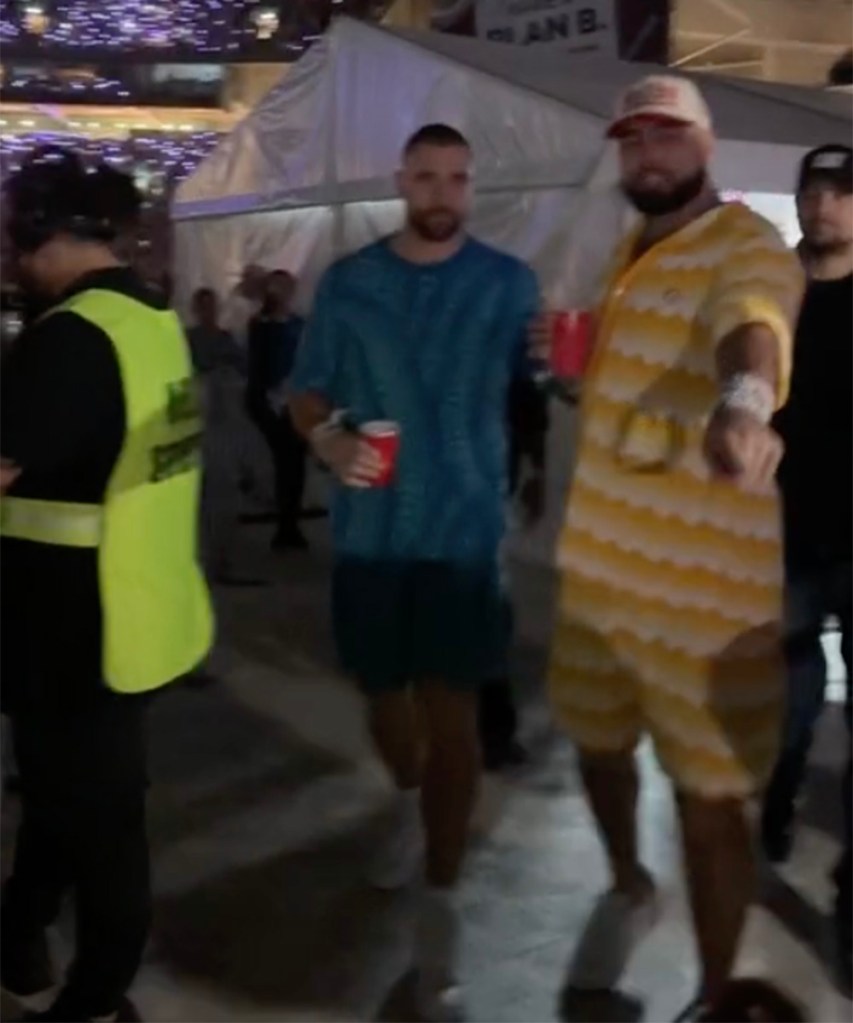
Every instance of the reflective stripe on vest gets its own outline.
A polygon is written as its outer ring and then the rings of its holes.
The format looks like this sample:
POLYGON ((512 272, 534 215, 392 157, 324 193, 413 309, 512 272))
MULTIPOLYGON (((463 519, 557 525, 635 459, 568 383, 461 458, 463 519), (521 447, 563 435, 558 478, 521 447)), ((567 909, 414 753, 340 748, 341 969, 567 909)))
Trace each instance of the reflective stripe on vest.
POLYGON ((98 505, 58 502, 11 497, 4 497, 0 503, 0 533, 6 537, 62 546, 82 548, 95 548, 100 544, 103 521, 102 509, 98 505))
POLYGON ((1 535, 48 545, 96 549, 103 636, 102 670, 105 683, 116 692, 133 693, 155 689, 189 672, 203 660, 212 645, 213 620, 208 591, 198 559, 197 538, 201 426, 188 347, 179 320, 173 311, 156 309, 128 296, 106 290, 90 289, 77 294, 45 315, 69 310, 99 328, 111 341, 121 379, 125 416, 125 434, 101 506, 6 497, 0 500, 0 529, 1 535))

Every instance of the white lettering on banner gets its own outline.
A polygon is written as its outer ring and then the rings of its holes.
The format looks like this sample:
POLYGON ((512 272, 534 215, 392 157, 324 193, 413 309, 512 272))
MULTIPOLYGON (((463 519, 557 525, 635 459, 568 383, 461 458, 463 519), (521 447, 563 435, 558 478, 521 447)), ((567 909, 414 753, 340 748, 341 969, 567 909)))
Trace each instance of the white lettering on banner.
POLYGON ((490 40, 525 45, 545 45, 573 53, 594 53, 598 55, 614 57, 618 55, 617 27, 613 0, 476 0, 475 10, 477 36, 490 40))

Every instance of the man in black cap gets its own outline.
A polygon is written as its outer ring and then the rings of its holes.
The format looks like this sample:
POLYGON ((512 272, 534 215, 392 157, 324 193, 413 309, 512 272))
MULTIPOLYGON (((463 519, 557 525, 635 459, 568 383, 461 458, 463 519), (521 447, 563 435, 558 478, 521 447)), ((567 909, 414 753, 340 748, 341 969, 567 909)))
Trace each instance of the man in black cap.
MULTIPOLYGON (((827 672, 820 638, 828 619, 834 619, 841 633, 841 649, 848 677, 846 711, 849 725, 851 705, 851 607, 853 591, 853 263, 853 149, 844 145, 828 145, 810 152, 803 161, 797 191, 797 208, 803 236, 799 251, 809 279, 797 329, 790 397, 776 424, 787 449, 778 474, 784 499, 786 549, 789 707, 782 752, 766 796, 762 827, 765 851, 771 861, 783 862, 790 854, 796 797, 801 783, 815 723, 823 703, 827 672)), ((844 797, 845 852, 837 873, 839 938, 849 961, 851 934, 851 810, 850 769, 848 765, 844 797)))

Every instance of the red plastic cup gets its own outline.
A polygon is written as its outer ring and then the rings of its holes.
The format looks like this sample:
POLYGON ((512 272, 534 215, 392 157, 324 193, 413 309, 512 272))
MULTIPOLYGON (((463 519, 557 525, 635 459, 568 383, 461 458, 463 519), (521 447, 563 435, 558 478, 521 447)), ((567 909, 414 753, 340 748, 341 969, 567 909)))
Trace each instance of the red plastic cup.
POLYGON ((359 432, 366 441, 380 456, 383 462, 383 468, 379 476, 374 479, 372 486, 377 487, 389 486, 394 478, 400 443, 400 429, 398 424, 392 421, 372 421, 362 425, 359 432))
POLYGON ((555 376, 567 378, 581 377, 586 369, 592 341, 592 314, 585 310, 566 310, 552 312, 549 317, 551 334, 550 367, 555 376))

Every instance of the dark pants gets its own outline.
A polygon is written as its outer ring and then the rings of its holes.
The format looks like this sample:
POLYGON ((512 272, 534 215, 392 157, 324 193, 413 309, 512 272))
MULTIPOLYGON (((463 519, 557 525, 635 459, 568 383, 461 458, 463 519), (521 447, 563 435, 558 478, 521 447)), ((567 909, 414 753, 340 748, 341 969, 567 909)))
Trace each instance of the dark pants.
POLYGON ((482 746, 487 762, 493 757, 500 758, 515 740, 518 722, 518 715, 511 685, 508 679, 496 679, 483 684, 479 694, 479 732, 482 746))
POLYGON ((279 453, 276 465, 276 486, 277 502, 280 514, 279 528, 285 532, 297 529, 302 508, 307 472, 307 445, 295 428, 289 413, 285 408, 279 421, 278 434, 279 453))
POLYGON ((248 405, 251 418, 263 435, 269 447, 272 458, 274 471, 278 531, 285 534, 297 529, 301 512, 307 473, 307 445, 294 426, 287 408, 278 417, 265 403, 262 408, 257 401, 248 405))
POLYGON ((149 865, 145 816, 146 764, 144 724, 145 698, 115 696, 72 715, 12 717, 12 736, 21 782, 21 817, 12 872, 3 892, 2 938, 4 948, 38 938, 57 916, 66 891, 74 895, 76 914, 76 950, 63 998, 90 1016, 106 1015, 115 1010, 138 970, 147 936, 150 916, 149 865))
MULTIPOLYGON (((851 646, 853 642, 853 593, 852 566, 847 563, 808 573, 790 573, 786 590, 786 655, 788 679, 788 706, 779 759, 766 794, 765 814, 777 827, 786 828, 792 821, 796 798, 802 784, 815 725, 823 706, 827 677, 821 637, 827 617, 836 617, 841 633, 841 650, 847 674, 847 719, 849 724, 853 683, 851 673, 851 646)), ((845 840, 848 860, 851 843, 851 813, 848 766, 845 784, 844 814, 845 840)))

